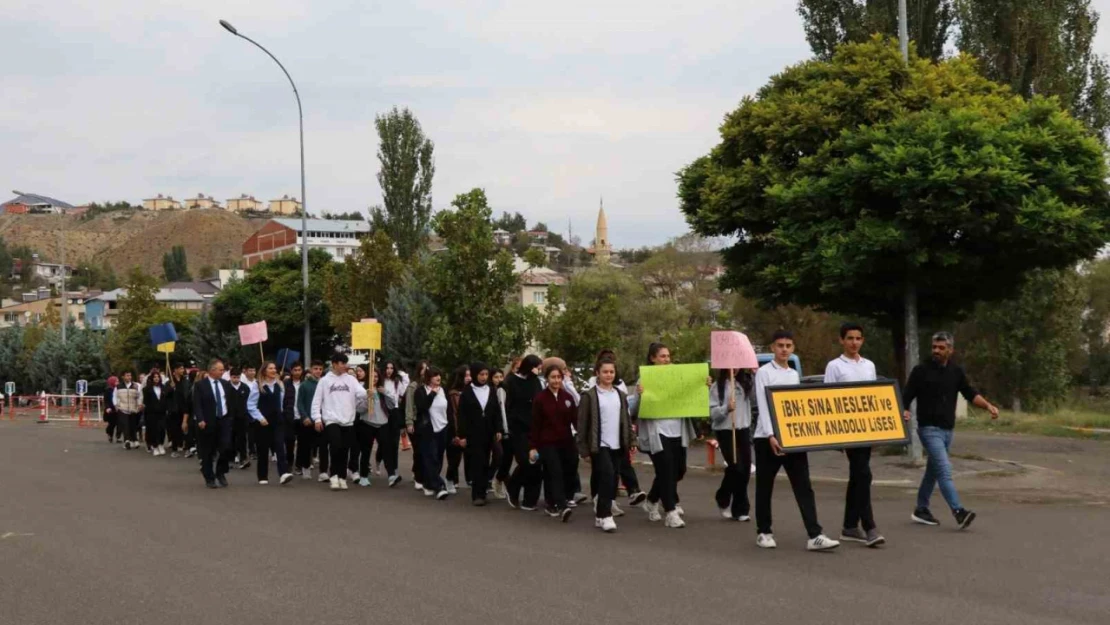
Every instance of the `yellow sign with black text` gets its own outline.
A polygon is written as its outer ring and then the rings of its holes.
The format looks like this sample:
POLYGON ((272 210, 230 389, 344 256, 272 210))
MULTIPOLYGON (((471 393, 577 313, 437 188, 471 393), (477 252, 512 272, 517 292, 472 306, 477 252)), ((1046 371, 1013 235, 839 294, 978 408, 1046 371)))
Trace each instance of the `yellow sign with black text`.
POLYGON ((909 443, 909 433, 902 417, 903 409, 899 390, 895 381, 869 382, 772 387, 766 389, 768 405, 775 435, 785 451, 801 451, 909 443))

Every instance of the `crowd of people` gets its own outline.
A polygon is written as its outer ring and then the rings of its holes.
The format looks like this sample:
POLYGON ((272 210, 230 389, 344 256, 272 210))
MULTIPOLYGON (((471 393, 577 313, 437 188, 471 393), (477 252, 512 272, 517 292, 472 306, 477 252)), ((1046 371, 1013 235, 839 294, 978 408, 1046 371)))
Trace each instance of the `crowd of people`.
MULTIPOLYGON (((183 363, 174 364, 167 378, 156 368, 136 380, 130 371, 109 379, 105 399, 108 442, 162 456, 197 458, 207 489, 227 488, 230 468, 247 471, 254 463, 258 485, 269 485, 271 464, 281 485, 314 478, 336 491, 370 486, 376 476, 392 489, 404 482, 399 464, 402 441, 412 444, 411 478, 415 489, 428 498, 442 501, 468 488, 473 506, 486 506, 492 497, 522 511, 538 510, 564 522, 591 499, 596 527, 607 533, 617 530, 615 518, 626 514, 617 501, 622 491, 629 507, 642 509, 648 520, 673 529, 686 526, 679 487, 687 471, 687 449, 700 436, 695 418, 637 419, 644 387, 620 379, 615 353, 604 349, 593 364, 591 377, 576 384, 564 360, 526 355, 504 369, 479 362, 457 367, 450 375, 424 361, 409 376, 390 360, 350 368, 347 354, 334 353, 328 365, 314 360, 306 372, 299 361, 285 371, 272 362, 226 369, 223 360, 212 359, 205 370, 188 371, 183 363), (637 453, 648 454, 655 472, 648 491, 642 491, 633 460, 637 453), (590 463, 588 496, 578 470, 582 461, 590 463)), ((723 519, 750 522, 749 478, 755 473, 755 515, 758 547, 774 549, 771 503, 777 473, 786 472, 808 536, 807 550, 832 550, 845 540, 875 547, 885 543, 871 509, 871 447, 846 449, 849 476, 840 541, 827 537, 819 523, 806 452, 785 452, 774 434, 764 388, 800 384, 798 372, 789 365, 795 342, 790 332, 778 331, 770 339, 773 360, 756 370, 721 371, 707 381, 710 409, 709 420, 726 465, 714 504, 723 519)), ((957 393, 996 416, 998 411, 970 386, 962 368, 950 361, 954 344, 950 334, 940 332, 932 340, 932 360, 915 368, 903 393, 906 408, 917 399, 920 436, 930 456, 911 520, 926 525, 939 525, 928 505, 937 484, 960 529, 968 527, 976 515, 961 506, 948 462, 957 393)), ((826 383, 876 381, 875 365, 859 353, 864 342, 862 326, 846 322, 839 333, 844 353, 825 367, 826 383)), ((647 353, 646 366, 671 365, 669 347, 653 342, 647 353)))

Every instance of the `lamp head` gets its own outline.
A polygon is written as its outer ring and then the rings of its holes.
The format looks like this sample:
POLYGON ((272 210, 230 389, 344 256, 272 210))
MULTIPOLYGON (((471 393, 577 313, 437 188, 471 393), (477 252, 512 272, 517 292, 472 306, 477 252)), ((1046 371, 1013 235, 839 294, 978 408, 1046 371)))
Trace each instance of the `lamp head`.
POLYGON ((221 26, 234 35, 238 35, 238 32, 236 28, 226 20, 221 19, 219 22, 221 26))

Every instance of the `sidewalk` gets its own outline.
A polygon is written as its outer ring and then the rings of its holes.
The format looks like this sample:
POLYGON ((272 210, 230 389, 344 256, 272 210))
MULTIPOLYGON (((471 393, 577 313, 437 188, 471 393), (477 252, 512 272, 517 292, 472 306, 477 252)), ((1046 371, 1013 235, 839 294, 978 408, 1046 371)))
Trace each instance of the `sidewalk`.
MULTIPOLYGON (((1088 505, 1110 505, 1110 442, 1036 436, 971 432, 963 433, 958 430, 950 453, 954 476, 961 492, 993 495, 1008 501, 1026 503, 1068 503, 1088 505)), ((877 447, 872 457, 872 469, 875 486, 916 490, 925 467, 914 466, 905 455, 883 455, 884 448, 877 447)), ((839 450, 809 453, 812 479, 816 482, 846 483, 848 474, 847 461, 839 450)), ((688 454, 688 467, 694 471, 720 472, 724 462, 717 453, 715 466, 708 464, 708 447, 700 441, 690 447, 688 454)), ((638 454, 637 463, 651 465, 645 454, 638 454)))

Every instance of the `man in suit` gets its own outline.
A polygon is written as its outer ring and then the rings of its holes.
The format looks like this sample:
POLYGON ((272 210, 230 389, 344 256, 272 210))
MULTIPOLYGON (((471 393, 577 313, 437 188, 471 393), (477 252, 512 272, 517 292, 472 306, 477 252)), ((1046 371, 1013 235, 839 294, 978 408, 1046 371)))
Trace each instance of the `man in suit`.
POLYGON ((232 452, 232 429, 234 420, 239 414, 238 402, 230 383, 222 379, 225 364, 219 359, 212 359, 208 367, 208 376, 193 387, 193 411, 198 429, 198 446, 201 459, 201 470, 208 488, 227 487, 228 483, 226 477, 232 452))

